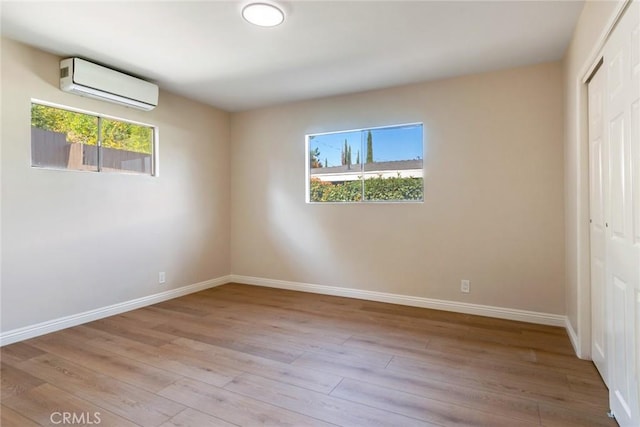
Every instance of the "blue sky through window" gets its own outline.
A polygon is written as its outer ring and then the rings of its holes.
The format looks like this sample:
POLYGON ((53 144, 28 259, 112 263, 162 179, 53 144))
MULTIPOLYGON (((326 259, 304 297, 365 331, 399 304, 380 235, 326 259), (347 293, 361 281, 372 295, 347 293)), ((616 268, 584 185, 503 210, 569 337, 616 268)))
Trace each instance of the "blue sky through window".
MULTIPOLYGON (((371 129, 373 148, 373 162, 419 159, 423 159, 423 125, 419 124, 405 125, 371 129)), ((367 141, 368 130, 362 130, 313 135, 309 135, 309 150, 319 149, 320 154, 318 159, 324 167, 326 158, 328 167, 341 165, 341 155, 344 148, 345 140, 351 148, 352 158, 352 164, 356 163, 358 150, 360 153, 360 158, 363 163, 366 159, 367 141)))

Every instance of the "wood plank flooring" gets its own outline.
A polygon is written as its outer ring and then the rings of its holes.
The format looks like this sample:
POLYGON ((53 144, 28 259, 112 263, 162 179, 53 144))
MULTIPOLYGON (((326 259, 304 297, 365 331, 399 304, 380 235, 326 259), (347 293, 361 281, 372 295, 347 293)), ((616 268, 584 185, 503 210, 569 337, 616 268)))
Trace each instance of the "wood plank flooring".
POLYGON ((609 395, 592 363, 576 359, 565 331, 559 328, 366 301, 234 284, 229 284, 184 297, 0 348, 1 366, 1 426, 61 425, 55 412, 67 412, 83 418, 86 425, 95 425, 97 412, 101 426, 389 426, 581 426, 616 426, 606 415, 609 395))

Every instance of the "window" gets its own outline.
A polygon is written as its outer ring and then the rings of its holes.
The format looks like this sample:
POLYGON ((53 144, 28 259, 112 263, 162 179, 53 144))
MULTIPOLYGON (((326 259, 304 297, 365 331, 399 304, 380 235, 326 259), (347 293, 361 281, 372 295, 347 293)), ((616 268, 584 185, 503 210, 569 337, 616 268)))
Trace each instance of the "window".
POLYGON ((307 167, 308 175, 307 202, 313 203, 324 202, 340 202, 423 201, 423 124, 408 124, 359 130, 306 135, 308 156, 307 167))
POLYGON ((155 175, 154 153, 156 129, 152 126, 144 125, 98 115, 74 111, 33 102, 31 108, 31 155, 33 167, 108 172, 122 172, 155 175))

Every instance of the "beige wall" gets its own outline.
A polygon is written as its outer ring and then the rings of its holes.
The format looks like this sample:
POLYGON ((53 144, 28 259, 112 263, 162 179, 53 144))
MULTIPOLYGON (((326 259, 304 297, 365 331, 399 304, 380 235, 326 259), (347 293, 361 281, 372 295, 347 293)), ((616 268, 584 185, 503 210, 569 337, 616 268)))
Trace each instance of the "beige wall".
POLYGON ((143 112, 61 92, 58 88, 58 57, 3 38, 1 63, 2 107, 1 159, 2 225, 2 332, 208 280, 229 274, 229 118, 228 113, 161 91, 159 107, 151 112, 143 112), (160 143, 160 177, 115 174, 48 170, 30 168, 30 98, 38 99, 152 124, 159 127, 160 143), (158 285, 158 271, 166 271, 167 284, 158 285))
POLYGON ((589 252, 589 202, 587 122, 586 118, 587 94, 583 79, 589 68, 597 59, 597 51, 601 48, 605 33, 620 10, 622 2, 604 1, 587 1, 579 19, 572 40, 565 56, 563 65, 565 94, 565 136, 564 140, 565 160, 565 206, 566 260, 566 313, 572 329, 577 335, 575 344, 578 356, 590 358, 590 300, 589 289, 590 285, 589 252))
POLYGON ((232 184, 231 207, 231 261, 234 274, 475 303, 559 314, 565 314, 564 263, 563 145, 562 74, 560 62, 338 97, 309 101, 235 114, 231 118, 231 162, 232 184), (419 204, 310 205, 305 203, 305 134, 410 122, 425 122, 425 203, 419 204), (460 291, 460 279, 471 279, 471 294, 463 295, 460 291))
POLYGON ((163 91, 158 109, 147 113, 60 92, 58 88, 57 57, 3 38, 2 51, 2 138, 1 142, 2 214, 2 332, 153 294, 229 274, 336 286, 560 314, 565 314, 564 257, 563 151, 562 68, 554 63, 279 106, 231 115, 163 91), (305 204, 304 134, 310 133, 410 122, 425 122, 425 204, 311 205, 305 204), (45 170, 30 167, 29 105, 32 98, 158 125, 160 132, 160 177, 45 170), (459 292, 460 279, 471 279, 472 294, 464 295, 459 292), (157 272, 167 271, 167 285, 157 285, 157 272))

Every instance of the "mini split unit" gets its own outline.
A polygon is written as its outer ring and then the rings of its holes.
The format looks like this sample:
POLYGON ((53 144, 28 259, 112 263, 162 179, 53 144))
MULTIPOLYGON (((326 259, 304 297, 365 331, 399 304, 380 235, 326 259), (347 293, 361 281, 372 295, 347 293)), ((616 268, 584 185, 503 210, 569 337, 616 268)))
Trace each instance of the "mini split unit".
POLYGON ((61 90, 79 95, 98 99, 148 111, 157 107, 159 90, 157 85, 123 73, 79 58, 69 58, 60 61, 60 86, 61 90))

